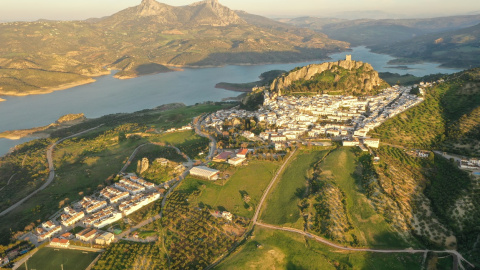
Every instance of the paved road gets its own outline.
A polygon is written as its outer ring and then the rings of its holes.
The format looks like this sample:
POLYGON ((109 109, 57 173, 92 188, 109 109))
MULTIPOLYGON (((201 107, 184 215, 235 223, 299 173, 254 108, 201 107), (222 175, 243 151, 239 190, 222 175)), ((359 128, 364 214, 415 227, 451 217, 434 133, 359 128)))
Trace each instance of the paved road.
MULTIPOLYGON (((167 199, 168 197, 188 174, 189 174, 189 170, 193 167, 193 162, 187 155, 183 153, 177 148, 173 146, 167 146, 174 148, 180 154, 184 156, 188 160, 187 165, 187 170, 179 177, 180 181, 171 180, 167 183, 177 182, 167 191, 162 200, 161 208, 160 213, 146 220, 123 232, 117 236, 115 241, 118 241, 122 239, 129 240, 124 237, 135 231, 157 220, 162 218, 167 199)), ((201 125, 203 120, 205 116, 201 116, 194 119, 195 127, 195 132, 199 135, 210 139, 210 149, 208 157, 207 155, 207 160, 211 159, 216 149, 216 140, 212 136, 201 131, 201 125)), ((154 143, 149 143, 138 146, 134 151, 125 165, 120 172, 124 172, 137 153, 139 149, 145 146, 154 143)))
POLYGON ((56 142, 49 147, 47 151, 47 158, 49 169, 49 175, 46 181, 42 186, 25 197, 7 209, 0 213, 0 216, 3 216, 12 211, 40 191, 44 189, 49 186, 54 179, 55 175, 54 165, 53 160, 53 152, 56 146, 62 142, 68 139, 82 135, 98 128, 104 125, 105 124, 102 124, 98 126, 78 133, 67 137, 60 140, 56 142))
MULTIPOLYGON (((124 240, 130 240, 125 237, 135 231, 155 221, 156 220, 161 219, 163 215, 163 211, 168 197, 171 193, 189 173, 189 171, 193 166, 193 160, 184 153, 180 151, 177 147, 165 145, 165 147, 169 147, 175 149, 177 153, 181 155, 187 159, 186 168, 185 172, 180 176, 178 180, 173 179, 167 182, 170 186, 172 183, 176 183, 169 188, 167 192, 164 196, 162 200, 161 209, 160 213, 148 219, 143 221, 129 229, 123 232, 117 236, 115 241, 124 240)), ((157 143, 147 143, 137 147, 132 154, 124 167, 121 172, 122 172, 126 169, 137 153, 139 149, 147 145, 160 145, 157 143)))
POLYGON ((440 151, 434 150, 436 151, 432 151, 435 153, 442 156, 447 159, 449 159, 453 158, 455 161, 459 162, 463 159, 462 158, 456 155, 454 155, 448 154, 442 151, 440 151))
POLYGON ((187 155, 180 151, 177 147, 168 145, 164 145, 159 143, 146 143, 137 147, 134 151, 130 156, 128 160, 120 171, 120 173, 124 173, 125 171, 131 163, 132 161, 135 157, 139 150, 145 146, 150 145, 157 145, 159 146, 173 148, 177 153, 181 155, 187 160, 187 164, 190 164, 194 162, 187 156, 187 155))
POLYGON ((194 121, 195 125, 195 131, 198 135, 209 139, 210 141, 210 149, 209 154, 206 159, 208 161, 207 162, 212 159, 216 150, 217 141, 216 140, 214 137, 207 133, 205 133, 201 131, 201 127, 202 123, 206 116, 205 114, 205 116, 201 116, 197 117, 194 121))
POLYGON ((139 150, 143 147, 147 145, 151 145, 153 143, 146 143, 137 147, 130 156, 128 160, 125 164, 120 171, 120 173, 124 173, 125 171, 131 163, 131 162, 135 157, 139 150))

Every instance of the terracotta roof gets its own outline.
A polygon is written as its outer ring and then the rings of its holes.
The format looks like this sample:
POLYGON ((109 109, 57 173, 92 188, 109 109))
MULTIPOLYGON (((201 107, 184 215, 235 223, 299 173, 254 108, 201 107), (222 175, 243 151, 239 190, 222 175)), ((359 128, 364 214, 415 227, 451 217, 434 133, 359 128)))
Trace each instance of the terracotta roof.
POLYGON ((239 151, 238 154, 239 155, 246 155, 248 153, 248 149, 243 149, 239 151))

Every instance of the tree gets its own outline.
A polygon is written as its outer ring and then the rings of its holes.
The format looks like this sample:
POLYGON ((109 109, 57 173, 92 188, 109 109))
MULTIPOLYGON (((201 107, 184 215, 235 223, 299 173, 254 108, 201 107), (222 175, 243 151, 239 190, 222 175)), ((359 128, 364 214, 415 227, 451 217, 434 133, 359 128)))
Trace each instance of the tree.
POLYGON ((120 142, 124 142, 127 138, 126 139, 126 134, 124 132, 120 132, 118 136, 118 141, 120 142))

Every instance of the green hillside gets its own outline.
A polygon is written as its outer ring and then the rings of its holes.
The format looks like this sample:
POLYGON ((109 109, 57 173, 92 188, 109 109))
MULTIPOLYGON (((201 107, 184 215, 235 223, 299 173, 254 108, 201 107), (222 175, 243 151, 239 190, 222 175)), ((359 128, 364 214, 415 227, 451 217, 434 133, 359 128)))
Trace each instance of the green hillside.
POLYGON ((480 69, 474 69, 445 77, 447 81, 426 91, 425 102, 387 121, 382 125, 374 130, 371 135, 379 137, 382 141, 397 145, 428 149, 440 148, 447 151, 464 155, 480 156, 480 69))

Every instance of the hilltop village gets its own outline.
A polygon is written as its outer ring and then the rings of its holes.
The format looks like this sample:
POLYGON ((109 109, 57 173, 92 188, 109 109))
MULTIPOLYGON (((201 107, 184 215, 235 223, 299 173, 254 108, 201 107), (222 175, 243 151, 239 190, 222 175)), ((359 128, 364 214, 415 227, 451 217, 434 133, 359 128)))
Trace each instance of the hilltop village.
MULTIPOLYGON (((424 101, 422 95, 426 87, 431 87, 433 83, 422 83, 414 86, 395 86, 387 88, 377 95, 362 97, 320 94, 312 96, 283 95, 264 90, 264 102, 260 109, 253 111, 244 110, 237 107, 217 111, 204 117, 196 124, 211 135, 233 138, 241 137, 260 143, 259 149, 266 146, 282 152, 293 143, 298 143, 328 146, 333 141, 341 142, 345 146, 358 146, 364 151, 368 151, 368 147, 379 148, 380 139, 368 138, 367 134, 388 119, 424 101), (255 133, 247 129, 237 128, 234 134, 224 131, 227 126, 239 126, 240 119, 251 119, 263 127, 260 132, 255 133), (419 89, 418 94, 413 93, 412 89, 419 89)), ((122 219, 164 196, 165 192, 169 187, 168 182, 158 186, 138 177, 134 174, 122 174, 117 182, 104 188, 93 196, 86 197, 59 212, 50 220, 42 223, 34 232, 38 243, 49 241, 52 246, 69 246, 69 239, 75 238, 78 242, 93 243, 101 246, 110 244, 115 238, 113 231, 106 232, 100 230, 122 219), (76 228, 83 228, 74 235, 68 232, 76 228)), ((213 163, 226 163, 233 166, 239 166, 247 162, 247 156, 251 156, 256 149, 247 149, 243 146, 239 149, 212 149, 210 156, 213 163)), ((220 179, 223 172, 203 162, 187 168, 182 166, 182 171, 188 170, 191 177, 213 181, 220 179)), ((193 130, 193 125, 187 125, 180 128, 170 128, 165 133, 193 130)), ((231 221, 233 215, 229 212, 225 211, 211 214, 231 221)), ((169 161, 163 158, 162 164, 169 161)))
MULTIPOLYGON (((302 137, 311 139, 320 138, 346 142, 346 146, 355 138, 366 138, 369 131, 379 126, 388 119, 422 102, 423 96, 410 93, 415 86, 395 86, 386 89, 381 93, 375 96, 365 97, 322 95, 310 96, 281 96, 266 91, 263 107, 256 111, 248 111, 236 108, 219 111, 207 117, 206 122, 207 126, 221 130, 226 123, 231 123, 237 119, 251 118, 270 127, 257 135, 246 130, 241 135, 249 139, 255 138, 276 143, 281 143, 298 140, 302 137)), ((433 84, 427 83, 421 83, 421 88, 428 87, 433 84)), ((378 146, 378 139, 374 145, 378 146)))

